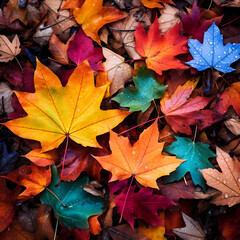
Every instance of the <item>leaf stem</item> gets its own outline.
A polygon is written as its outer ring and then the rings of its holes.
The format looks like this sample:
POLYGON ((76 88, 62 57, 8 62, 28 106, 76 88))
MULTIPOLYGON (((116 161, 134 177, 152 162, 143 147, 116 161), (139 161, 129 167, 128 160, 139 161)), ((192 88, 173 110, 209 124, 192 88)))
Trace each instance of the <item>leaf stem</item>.
POLYGON ((195 131, 194 135, 193 142, 195 142, 197 133, 197 125, 196 123, 195 131))
POLYGON ((124 200, 123 207, 122 209, 120 218, 119 223, 122 221, 124 211, 127 199, 128 196, 133 182, 134 176, 135 175, 132 175, 130 185, 129 186, 124 200))
POLYGON ((22 73, 24 73, 23 69, 21 65, 21 64, 16 56, 14 57, 18 64, 20 68, 22 73))
POLYGON ((56 25, 59 24, 64 21, 68 19, 73 17, 73 15, 71 15, 57 22, 50 25, 46 26, 42 28, 40 28, 41 31, 56 25))
POLYGON ((53 193, 54 198, 55 197, 65 208, 66 206, 58 197, 52 190, 47 187, 44 189, 48 190, 52 195, 53 193))
POLYGON ((57 233, 56 235, 58 226, 59 221, 57 217, 57 220, 54 233, 54 239, 52 240, 56 240, 56 239, 57 233))
POLYGON ((70 135, 66 134, 66 144, 63 158, 62 165, 61 173, 59 181, 56 185, 57 186, 61 183, 63 176, 64 167, 66 156, 67 151, 69 142, 69 136, 70 135))
POLYGON ((238 17, 227 23, 221 26, 221 28, 224 27, 237 20, 240 18, 240 16, 238 16, 238 17))
POLYGON ((155 118, 149 120, 139 124, 131 128, 121 132, 118 134, 119 136, 125 133, 134 129, 147 123, 150 122, 154 121, 154 120, 163 118, 165 115, 161 115, 163 116, 159 116, 155 118))

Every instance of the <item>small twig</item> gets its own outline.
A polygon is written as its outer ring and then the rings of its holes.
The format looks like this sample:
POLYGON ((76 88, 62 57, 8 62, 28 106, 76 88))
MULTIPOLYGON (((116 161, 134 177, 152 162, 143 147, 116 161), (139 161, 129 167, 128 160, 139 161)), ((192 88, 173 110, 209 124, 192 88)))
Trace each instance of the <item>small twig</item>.
POLYGON ((67 206, 58 198, 58 197, 52 190, 47 187, 44 189, 48 190, 51 194, 53 194, 56 199, 65 207, 67 206))
POLYGON ((185 176, 183 176, 183 180, 184 180, 186 187, 188 185, 186 180, 185 176))
POLYGON ((195 131, 194 135, 193 142, 195 142, 197 133, 197 125, 196 123, 195 131))
POLYGON ((54 239, 52 240, 56 240, 56 239, 57 233, 56 235, 58 226, 59 221, 57 217, 57 220, 54 233, 54 239))
POLYGON ((137 29, 120 29, 112 27, 107 27, 113 30, 120 31, 128 32, 129 31, 134 31, 137 29))
POLYGON ((57 22, 42 28, 40 28, 41 31, 56 25, 59 24, 64 21, 68 19, 73 17, 73 15, 72 15, 68 16, 68 17, 57 22))
POLYGON ((221 28, 224 27, 237 20, 240 18, 240 16, 238 16, 238 17, 227 23, 221 26, 221 28))
POLYGON ((22 73, 24 73, 23 69, 20 62, 19 61, 16 56, 14 57, 18 64, 20 68, 22 73))

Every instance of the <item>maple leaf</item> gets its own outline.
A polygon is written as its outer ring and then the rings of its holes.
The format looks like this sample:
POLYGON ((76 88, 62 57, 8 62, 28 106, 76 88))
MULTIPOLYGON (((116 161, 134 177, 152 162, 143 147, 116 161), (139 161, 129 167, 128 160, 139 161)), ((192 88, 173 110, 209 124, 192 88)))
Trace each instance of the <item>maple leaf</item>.
POLYGON ((43 152, 56 148, 62 143, 65 137, 69 137, 74 141, 85 146, 100 147, 95 137, 107 132, 118 124, 130 113, 117 110, 110 110, 104 111, 100 109, 100 105, 108 84, 97 88, 94 85, 94 80, 93 73, 89 65, 85 62, 79 64, 70 77, 67 85, 63 88, 57 76, 53 73, 45 66, 38 61, 34 77, 36 93, 15 92, 23 108, 28 114, 26 117, 13 120, 3 124, 17 135, 26 138, 36 140, 41 142, 43 152))
POLYGON ((26 187, 26 191, 25 189, 18 197, 18 199, 26 199, 30 197, 34 196, 45 190, 45 187, 49 185, 51 181, 51 173, 50 168, 45 168, 36 166, 35 164, 31 164, 30 166, 24 165, 17 169, 12 171, 6 176, 3 176, 6 178, 22 186, 26 187))
POLYGON ((86 35, 90 37, 95 41, 100 44, 100 39, 98 35, 98 32, 101 27, 108 23, 116 21, 126 17, 127 16, 126 14, 121 12, 115 8, 113 7, 104 7, 102 6, 103 0, 85 0, 85 1, 81 7, 82 8, 74 8, 73 13, 74 17, 78 23, 79 24, 81 24, 82 28, 86 35))
POLYGON ((14 38, 11 43, 6 36, 2 35, 0 35, 0 62, 7 62, 13 60, 21 51, 20 47, 20 43, 19 39, 17 35, 16 34, 14 38))
POLYGON ((141 0, 142 3, 145 7, 150 8, 164 8, 164 5, 162 4, 167 3, 174 4, 174 2, 170 0, 141 0))
POLYGON ((171 176, 166 177, 166 182, 178 181, 188 172, 190 172, 192 178, 195 185, 200 185, 205 191, 206 185, 204 179, 199 169, 210 168, 214 168, 208 160, 208 158, 217 156, 209 149, 209 145, 199 142, 194 142, 187 138, 183 137, 174 137, 178 140, 169 146, 163 149, 169 153, 175 154, 177 158, 187 160, 181 164, 176 170, 169 175, 171 176))
POLYGON ((27 158, 35 164, 41 167, 49 166, 50 165, 54 164, 54 163, 58 158, 58 154, 56 150, 56 149, 51 150, 43 153, 41 148, 38 148, 31 151, 25 155, 23 156, 27 158))
POLYGON ((51 183, 45 191, 41 194, 40 199, 41 203, 50 205, 53 207, 55 214, 61 223, 65 225, 70 230, 75 227, 85 229, 89 228, 88 220, 89 216, 95 215, 101 213, 102 211, 104 200, 103 198, 94 196, 90 194, 83 190, 83 186, 88 184, 89 180, 86 175, 79 177, 76 181, 72 182, 61 182, 58 187, 55 185, 59 182, 59 178, 56 166, 52 164, 52 176, 51 183))
POLYGON ((210 98, 198 96, 194 98, 189 98, 193 90, 196 86, 199 79, 193 79, 186 82, 183 86, 179 86, 170 97, 166 91, 164 96, 161 100, 161 110, 165 115, 165 119, 175 132, 179 132, 184 133, 189 135, 192 134, 192 129, 191 131, 190 125, 198 124, 199 129, 202 129, 207 126, 211 124, 214 120, 214 113, 209 110, 200 110, 203 108, 210 102, 210 98))
POLYGON ((231 85, 231 86, 226 88, 218 100, 216 106, 214 107, 214 111, 215 110, 221 114, 222 114, 226 113, 229 107, 232 106, 238 115, 240 116, 240 108, 239 104, 240 100, 240 82, 236 82, 231 85))
POLYGON ((120 215, 124 207, 123 217, 134 229, 134 217, 141 219, 153 226, 162 225, 162 222, 157 212, 159 210, 163 210, 176 204, 173 201, 166 197, 159 195, 153 194, 153 190, 149 188, 144 188, 140 189, 137 193, 134 193, 136 186, 131 186, 126 200, 127 189, 127 183, 126 183, 120 194, 116 196, 115 201, 117 208, 120 215), (126 206, 124 203, 126 202, 126 206))
POLYGON ((194 39, 189 39, 188 44, 190 48, 189 50, 194 59, 186 63, 200 71, 204 70, 208 68, 214 68, 224 73, 228 73, 236 70, 229 65, 236 61, 240 58, 240 44, 232 43, 234 44, 228 43, 224 46, 223 43, 223 37, 220 33, 219 28, 215 25, 215 21, 213 23, 206 33, 204 33, 204 40, 202 45, 198 40, 194 39))
POLYGON ((132 111, 140 111, 144 112, 145 111, 150 107, 151 103, 152 100, 161 98, 163 96, 163 92, 166 90, 167 86, 166 86, 161 83, 155 78, 154 77, 151 71, 149 70, 144 66, 142 66, 138 71, 136 77, 133 77, 133 81, 135 85, 135 89, 123 89, 123 91, 112 99, 113 100, 117 101, 122 107, 129 107, 131 112, 132 111))
POLYGON ((74 63, 78 65, 86 59, 88 58, 89 63, 92 69, 97 71, 98 70, 103 70, 102 66, 97 63, 104 58, 101 48, 95 47, 91 38, 88 38, 82 30, 83 29, 79 29, 79 30, 75 35, 74 39, 70 42, 67 53, 69 57, 74 63))
POLYGON ((112 177, 110 181, 122 180, 127 179, 130 177, 134 177, 139 183, 146 187, 158 188, 156 183, 156 179, 162 176, 167 175, 171 172, 177 168, 182 161, 174 157, 167 156, 161 154, 164 144, 165 143, 158 143, 158 130, 157 121, 141 134, 139 140, 132 146, 129 141, 125 138, 121 136, 120 137, 115 133, 111 131, 110 134, 110 147, 113 153, 110 155, 99 157, 94 156, 103 167, 105 169, 112 173, 112 177))
POLYGON ((180 54, 187 53, 184 47, 187 43, 187 37, 179 35, 179 24, 177 24, 172 28, 168 31, 166 35, 162 37, 159 28, 159 24, 157 18, 156 18, 153 24, 152 24, 148 33, 146 33, 142 25, 139 23, 137 27, 135 32, 136 48, 137 52, 143 57, 146 57, 146 61, 147 67, 153 70, 160 75, 162 75, 162 71, 165 71, 170 69, 179 68, 185 69, 189 67, 183 65, 177 58, 173 57, 180 54))
POLYGON ((216 169, 207 169, 201 170, 201 172, 206 180, 208 185, 222 192, 223 193, 219 196, 213 199, 212 202, 217 205, 227 205, 231 207, 236 204, 240 203, 240 164, 238 160, 238 159, 233 160, 228 154, 219 148, 217 146, 217 160, 218 164, 222 171, 223 172, 220 172, 216 169))

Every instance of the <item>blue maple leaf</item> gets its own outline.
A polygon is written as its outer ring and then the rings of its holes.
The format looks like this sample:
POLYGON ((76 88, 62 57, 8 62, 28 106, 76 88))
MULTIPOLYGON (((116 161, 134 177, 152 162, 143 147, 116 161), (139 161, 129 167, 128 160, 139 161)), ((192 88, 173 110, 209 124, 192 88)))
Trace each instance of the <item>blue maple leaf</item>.
POLYGON ((202 45, 198 40, 194 39, 189 39, 188 42, 189 50, 194 59, 186 63, 200 71, 204 70, 208 68, 214 68, 224 73, 228 73, 234 71, 235 69, 229 66, 240 58, 240 44, 232 43, 234 44, 228 43, 224 46, 223 43, 223 37, 220 33, 219 28, 215 25, 214 21, 210 28, 204 34, 204 39, 202 45))

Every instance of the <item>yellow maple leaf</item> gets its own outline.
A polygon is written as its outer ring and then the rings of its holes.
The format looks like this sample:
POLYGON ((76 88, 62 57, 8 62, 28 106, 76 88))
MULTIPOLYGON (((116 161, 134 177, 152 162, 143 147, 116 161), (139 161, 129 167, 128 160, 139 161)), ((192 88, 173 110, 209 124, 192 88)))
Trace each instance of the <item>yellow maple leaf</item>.
POLYGON ((43 152, 56 148, 63 142, 66 137, 70 138, 74 141, 84 146, 99 147, 96 136, 106 133, 112 128, 118 125, 129 113, 118 110, 101 110, 100 105, 109 84, 95 88, 93 72, 87 62, 80 63, 70 77, 67 85, 64 88, 57 76, 49 69, 38 61, 36 70, 34 75, 35 93, 15 92, 21 105, 28 114, 27 116, 4 123, 9 129, 17 135, 24 138, 36 140, 41 142, 43 152))

